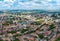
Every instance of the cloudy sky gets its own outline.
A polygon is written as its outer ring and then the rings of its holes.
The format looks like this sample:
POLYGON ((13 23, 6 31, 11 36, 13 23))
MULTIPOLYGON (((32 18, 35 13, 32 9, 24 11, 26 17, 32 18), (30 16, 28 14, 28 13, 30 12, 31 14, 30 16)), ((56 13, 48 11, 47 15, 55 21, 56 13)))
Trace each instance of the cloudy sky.
POLYGON ((60 10, 60 0, 0 0, 0 10, 11 9, 27 9, 28 10, 32 9, 36 9, 49 10, 60 10))

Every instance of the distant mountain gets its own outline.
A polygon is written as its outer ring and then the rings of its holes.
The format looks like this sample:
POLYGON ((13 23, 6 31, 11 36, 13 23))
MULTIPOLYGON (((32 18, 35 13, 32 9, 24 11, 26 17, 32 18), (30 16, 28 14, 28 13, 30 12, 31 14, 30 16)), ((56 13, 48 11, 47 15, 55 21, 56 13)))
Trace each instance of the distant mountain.
POLYGON ((5 13, 2 11, 0 11, 0 14, 5 13))
POLYGON ((36 10, 4 10, 0 11, 0 13, 8 13, 15 14, 19 14, 23 12, 26 13, 30 12, 28 13, 60 13, 59 11, 51 12, 52 11, 40 10, 34 9, 36 10))
POLYGON ((36 9, 34 10, 8 10, 6 11, 13 12, 60 12, 58 11, 53 11, 41 10, 36 9))

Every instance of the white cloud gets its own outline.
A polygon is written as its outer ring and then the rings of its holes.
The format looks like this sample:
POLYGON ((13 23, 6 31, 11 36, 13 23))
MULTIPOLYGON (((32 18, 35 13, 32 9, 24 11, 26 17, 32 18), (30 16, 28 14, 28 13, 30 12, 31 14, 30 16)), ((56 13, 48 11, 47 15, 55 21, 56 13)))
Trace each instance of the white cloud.
MULTIPOLYGON (((48 3, 52 1, 52 0, 31 0, 33 1, 25 2, 18 2, 18 8, 19 6, 24 8, 27 9, 25 8, 30 9, 35 9, 33 8, 37 9, 35 8, 39 9, 43 9, 52 10, 54 9, 55 11, 55 8, 60 7, 59 4, 60 6, 60 2, 57 1, 57 4, 54 4, 50 3, 52 4, 48 3), (36 2, 42 2, 38 4, 36 2), (57 5, 58 5, 58 6, 57 7, 57 5)), ((54 0, 55 1, 57 0, 54 0)))
POLYGON ((60 9, 60 0, 31 0, 31 1, 30 0, 24 0, 25 2, 24 2, 23 1, 21 2, 21 0, 4 0, 3 2, 2 1, 0 1, 0 7, 8 7, 10 9, 10 8, 14 8, 15 9, 15 8, 20 8, 20 9, 46 9, 46 10, 57 10, 59 8, 60 9), (53 3, 53 2, 56 2, 56 3, 53 3), (16 6, 14 6, 15 4, 16 6), (50 3, 49 2, 50 2, 50 3), (52 2, 52 3, 51 3, 52 2))
POLYGON ((14 2, 16 0, 4 0, 4 2, 14 2))

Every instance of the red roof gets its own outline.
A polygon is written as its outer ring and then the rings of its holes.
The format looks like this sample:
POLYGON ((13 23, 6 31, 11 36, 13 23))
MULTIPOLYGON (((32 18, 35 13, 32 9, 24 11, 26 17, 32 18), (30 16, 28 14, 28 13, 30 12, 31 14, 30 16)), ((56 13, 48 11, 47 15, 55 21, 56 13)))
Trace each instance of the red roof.
POLYGON ((48 35, 48 34, 47 30, 45 33, 44 31, 44 36, 48 35))
POLYGON ((30 40, 34 40, 34 37, 29 37, 31 38, 27 38, 30 40))

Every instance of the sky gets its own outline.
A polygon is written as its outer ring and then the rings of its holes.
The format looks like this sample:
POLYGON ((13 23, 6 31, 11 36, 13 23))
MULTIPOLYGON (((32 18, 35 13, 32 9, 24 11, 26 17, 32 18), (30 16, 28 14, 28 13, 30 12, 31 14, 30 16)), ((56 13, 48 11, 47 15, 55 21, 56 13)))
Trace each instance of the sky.
POLYGON ((24 9, 28 10, 37 9, 44 10, 48 10, 53 11, 60 10, 60 0, 0 0, 0 10, 13 9, 24 9))

